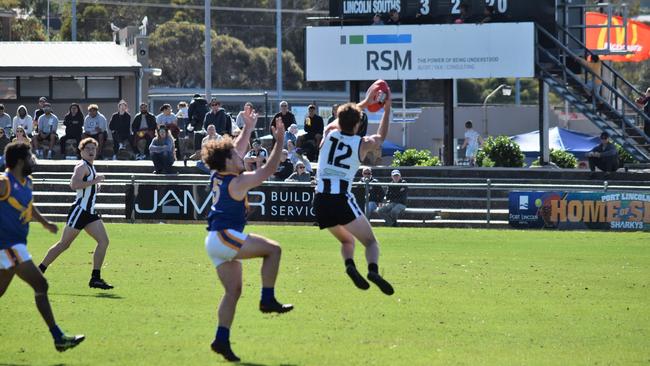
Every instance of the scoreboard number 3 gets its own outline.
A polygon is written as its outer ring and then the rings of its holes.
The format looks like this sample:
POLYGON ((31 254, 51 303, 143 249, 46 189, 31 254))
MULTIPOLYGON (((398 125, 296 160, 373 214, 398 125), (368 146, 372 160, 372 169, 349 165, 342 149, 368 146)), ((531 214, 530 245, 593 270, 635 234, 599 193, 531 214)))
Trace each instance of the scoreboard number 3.
POLYGON ((420 0, 420 14, 423 15, 428 15, 430 11, 430 0, 420 0))

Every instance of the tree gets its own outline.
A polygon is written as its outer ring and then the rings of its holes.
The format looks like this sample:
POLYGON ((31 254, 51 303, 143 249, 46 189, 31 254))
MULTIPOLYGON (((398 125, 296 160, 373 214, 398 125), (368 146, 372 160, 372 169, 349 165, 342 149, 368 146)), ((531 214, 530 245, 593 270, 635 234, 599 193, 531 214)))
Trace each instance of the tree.
MULTIPOLYGON (((78 14, 77 31, 77 41, 112 41, 112 32, 110 28, 110 24, 111 20, 109 16, 109 12, 105 6, 97 4, 79 4, 77 10, 78 14)), ((71 40, 71 10, 70 5, 66 4, 62 13, 62 27, 59 35, 59 39, 64 40, 71 40)))
MULTIPOLYGON (((163 70, 162 76, 154 80, 160 85, 179 87, 201 87, 204 83, 204 76, 202 71, 204 67, 203 48, 205 26, 196 23, 170 21, 160 25, 150 36, 149 47, 152 65, 163 70)), ((216 39, 216 32, 211 35, 216 39)))
MULTIPOLYGON (((204 25, 194 23, 169 21, 158 26, 150 38, 150 45, 151 65, 163 69, 163 74, 157 81, 163 85, 172 85, 176 87, 198 87, 204 85, 204 61, 203 57, 204 25)), ((218 35, 213 30, 212 39, 213 85, 220 88, 257 89, 267 89, 275 87, 275 66, 276 50, 264 47, 249 48, 239 39, 225 35, 218 35)), ((284 82, 286 88, 296 89, 302 87, 303 72, 291 52, 283 52, 284 82)))
POLYGON ((46 41, 46 35, 45 28, 40 20, 34 17, 29 17, 25 19, 14 19, 12 23, 12 27, 11 32, 13 41, 46 41))

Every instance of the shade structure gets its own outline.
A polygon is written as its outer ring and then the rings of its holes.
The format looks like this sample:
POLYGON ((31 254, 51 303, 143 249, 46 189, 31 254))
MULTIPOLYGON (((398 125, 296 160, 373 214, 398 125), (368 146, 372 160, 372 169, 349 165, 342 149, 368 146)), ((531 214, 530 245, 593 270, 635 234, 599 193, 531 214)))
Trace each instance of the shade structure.
MULTIPOLYGON (((549 130, 549 148, 557 150, 563 150, 571 153, 580 160, 585 160, 587 153, 600 143, 598 136, 593 136, 579 132, 559 127, 554 127, 549 130)), ((510 138, 519 145, 526 158, 538 158, 540 149, 539 140, 539 130, 517 135, 510 138)))
POLYGON ((402 146, 388 140, 384 140, 381 147, 382 149, 382 156, 393 156, 396 151, 402 152, 406 149, 402 146))

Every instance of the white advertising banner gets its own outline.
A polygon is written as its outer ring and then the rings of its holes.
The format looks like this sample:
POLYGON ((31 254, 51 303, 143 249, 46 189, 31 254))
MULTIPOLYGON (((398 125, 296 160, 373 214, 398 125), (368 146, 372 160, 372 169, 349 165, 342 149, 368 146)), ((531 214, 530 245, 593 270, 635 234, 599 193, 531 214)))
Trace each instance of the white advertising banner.
POLYGON ((308 81, 356 80, 447 79, 502 77, 534 77, 534 23, 495 23, 490 24, 409 25, 387 26, 308 27, 306 35, 306 77, 308 81))

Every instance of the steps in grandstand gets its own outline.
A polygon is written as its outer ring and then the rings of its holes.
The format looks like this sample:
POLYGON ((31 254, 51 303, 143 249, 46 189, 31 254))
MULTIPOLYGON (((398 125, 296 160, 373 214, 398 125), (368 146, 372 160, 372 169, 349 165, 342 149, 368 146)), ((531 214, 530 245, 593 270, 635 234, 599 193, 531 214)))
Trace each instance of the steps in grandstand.
MULTIPOLYGON (((398 225, 412 227, 487 227, 487 180, 490 179, 490 227, 501 228, 507 227, 508 209, 508 193, 512 190, 559 190, 558 186, 562 185, 574 189, 601 191, 607 187, 601 174, 593 178, 588 171, 553 169, 477 168, 460 167, 400 167, 402 175, 410 184, 416 183, 409 190, 408 208, 400 218, 398 225), (417 184, 428 184, 425 188, 417 184)), ((97 208, 106 222, 127 222, 125 214, 125 191, 133 181, 166 184, 181 183, 207 184, 208 175, 201 173, 190 161, 185 167, 183 162, 177 162, 175 166, 180 174, 174 175, 160 175, 152 174, 153 167, 149 161, 97 161, 95 165, 99 174, 104 174, 107 179, 102 183, 97 199, 97 208)), ((33 175, 35 204, 45 216, 56 221, 63 221, 76 194, 68 186, 75 161, 40 160, 36 171, 33 175)), ((627 190, 646 186, 646 192, 650 192, 650 172, 619 172, 608 176, 607 189, 627 190)), ((390 173, 393 167, 373 167, 373 175, 383 183, 390 182, 390 173)), ((370 220, 375 225, 382 225, 384 221, 373 215, 370 220)))
POLYGON ((538 77, 544 81, 554 93, 569 103, 574 109, 582 114, 603 132, 607 132, 612 140, 618 144, 639 162, 650 163, 650 137, 644 131, 644 126, 650 125, 650 117, 635 103, 635 99, 645 94, 629 82, 611 66, 601 62, 602 70, 598 76, 587 65, 583 55, 589 54, 594 55, 574 34, 557 24, 558 36, 550 33, 542 27, 536 26, 538 36, 536 65, 538 77), (570 42, 571 48, 567 47, 566 42, 570 42), (598 87, 594 93, 594 84, 598 87), (574 67, 566 66, 570 64, 574 67))

